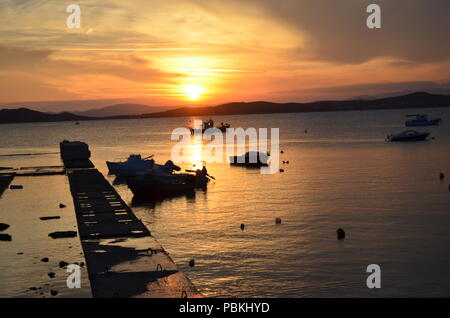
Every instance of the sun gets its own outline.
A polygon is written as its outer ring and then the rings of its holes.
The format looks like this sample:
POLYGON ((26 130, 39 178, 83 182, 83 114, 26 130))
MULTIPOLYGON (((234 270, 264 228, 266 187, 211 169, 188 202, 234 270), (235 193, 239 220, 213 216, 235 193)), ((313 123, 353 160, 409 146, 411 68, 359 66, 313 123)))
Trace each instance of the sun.
POLYGON ((196 85, 186 85, 182 87, 182 89, 183 93, 191 100, 198 100, 203 93, 204 93, 205 89, 204 87, 196 85))

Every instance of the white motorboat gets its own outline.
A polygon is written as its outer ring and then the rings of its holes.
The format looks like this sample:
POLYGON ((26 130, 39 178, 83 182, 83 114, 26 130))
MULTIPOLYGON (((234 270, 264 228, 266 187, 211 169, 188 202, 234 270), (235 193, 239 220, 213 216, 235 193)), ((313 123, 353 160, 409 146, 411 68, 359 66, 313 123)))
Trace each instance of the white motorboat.
POLYGON ((152 168, 154 164, 154 160, 150 158, 153 156, 151 156, 146 158, 142 158, 140 154, 132 154, 124 161, 118 161, 116 162, 106 161, 109 170, 109 174, 111 174, 124 177, 134 175, 138 172, 147 170, 152 168))
POLYGON ((405 122, 405 126, 435 126, 440 124, 441 120, 440 118, 428 119, 428 116, 425 114, 414 114, 412 115, 406 115, 406 117, 416 117, 413 119, 408 120, 405 122))
POLYGON ((164 165, 156 164, 153 158, 152 159, 153 155, 148 157, 142 158, 140 154, 132 154, 125 161, 121 161, 115 162, 106 161, 109 171, 109 173, 120 177, 127 177, 145 174, 148 173, 156 175, 165 175, 170 174, 174 171, 179 171, 180 167, 176 166, 170 159, 164 165))

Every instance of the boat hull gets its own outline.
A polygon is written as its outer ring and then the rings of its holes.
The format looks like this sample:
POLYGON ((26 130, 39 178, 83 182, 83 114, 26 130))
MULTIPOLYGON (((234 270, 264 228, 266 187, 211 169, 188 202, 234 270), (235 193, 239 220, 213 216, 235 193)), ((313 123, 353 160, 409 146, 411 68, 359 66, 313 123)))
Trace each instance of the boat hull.
POLYGON ((441 120, 442 119, 431 119, 433 120, 419 121, 413 120, 407 121, 405 122, 405 126, 409 127, 428 126, 436 126, 440 124, 441 120))
POLYGON ((429 135, 429 133, 422 133, 417 135, 411 136, 391 136, 390 139, 391 142, 399 142, 418 141, 422 141, 426 140, 429 135))
POLYGON ((182 184, 184 183, 176 184, 152 183, 140 183, 128 182, 128 185, 134 196, 139 198, 152 197, 161 197, 179 194, 186 194, 195 192, 195 184, 182 184))
POLYGON ((132 192, 136 197, 161 197, 173 195, 194 193, 197 187, 206 187, 208 180, 206 177, 198 176, 190 174, 173 174, 164 176, 146 175, 128 178, 127 181, 128 186, 132 192))

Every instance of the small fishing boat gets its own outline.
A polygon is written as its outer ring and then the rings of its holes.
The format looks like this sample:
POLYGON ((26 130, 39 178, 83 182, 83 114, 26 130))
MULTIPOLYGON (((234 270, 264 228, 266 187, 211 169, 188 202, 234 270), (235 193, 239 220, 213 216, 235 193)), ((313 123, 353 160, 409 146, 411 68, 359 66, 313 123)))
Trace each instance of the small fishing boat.
POLYGON ((408 120, 405 122, 405 126, 435 126, 440 124, 441 120, 440 118, 430 119, 427 118, 429 117, 425 114, 414 114, 410 115, 406 115, 406 117, 416 117, 413 119, 408 120))
POLYGON ((248 152, 240 156, 230 156, 230 164, 233 165, 249 167, 257 167, 268 166, 268 160, 270 156, 270 154, 268 153, 256 152, 252 151, 254 152, 248 152))
POLYGON ((198 132, 205 133, 208 129, 213 128, 219 129, 222 132, 226 132, 226 129, 231 127, 229 123, 224 123, 222 122, 220 126, 216 127, 214 125, 214 121, 211 119, 208 120, 203 122, 202 127, 201 129, 190 128, 191 132, 191 134, 195 134, 193 133, 198 132))
POLYGON ((407 130, 400 133, 392 135, 392 134, 387 136, 387 141, 395 142, 396 141, 419 141, 426 140, 430 133, 428 132, 418 132, 414 130, 407 130))

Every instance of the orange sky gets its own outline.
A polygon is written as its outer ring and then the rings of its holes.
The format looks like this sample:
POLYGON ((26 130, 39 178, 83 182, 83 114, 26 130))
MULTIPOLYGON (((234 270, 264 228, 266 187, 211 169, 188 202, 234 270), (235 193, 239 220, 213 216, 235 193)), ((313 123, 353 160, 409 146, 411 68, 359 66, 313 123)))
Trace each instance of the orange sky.
POLYGON ((277 101, 307 101, 319 99, 340 98, 416 90, 449 91, 450 57, 449 33, 450 23, 447 14, 450 8, 450 1, 435 0, 432 7, 427 1, 414 0, 376 1, 382 8, 382 29, 369 31, 366 26, 366 6, 372 1, 350 0, 345 1, 323 0, 260 0, 256 1, 220 0, 132 0, 76 1, 81 7, 81 29, 66 28, 66 8, 72 1, 50 0, 2 0, 0 7, 0 103, 6 105, 13 102, 32 101, 95 100, 131 100, 154 105, 211 105, 232 101, 268 100, 277 101))

